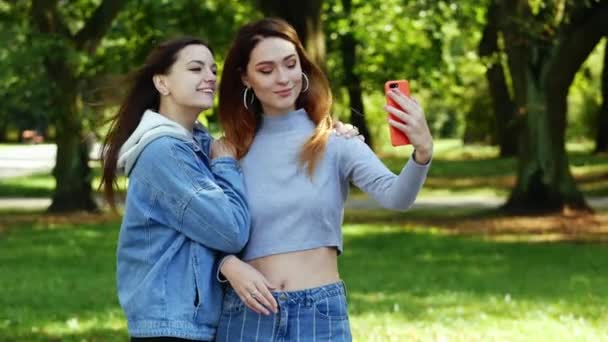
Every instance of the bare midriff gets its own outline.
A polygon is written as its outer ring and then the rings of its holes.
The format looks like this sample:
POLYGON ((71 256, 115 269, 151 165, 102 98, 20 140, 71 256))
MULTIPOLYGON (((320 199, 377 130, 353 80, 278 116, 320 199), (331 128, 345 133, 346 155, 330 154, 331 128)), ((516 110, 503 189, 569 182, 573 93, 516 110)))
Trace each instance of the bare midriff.
POLYGON ((337 260, 337 249, 330 247, 323 247, 315 249, 272 255, 248 261, 248 263, 262 273, 275 289, 275 291, 294 291, 317 287, 329 284, 334 283, 340 280, 338 271, 337 260))

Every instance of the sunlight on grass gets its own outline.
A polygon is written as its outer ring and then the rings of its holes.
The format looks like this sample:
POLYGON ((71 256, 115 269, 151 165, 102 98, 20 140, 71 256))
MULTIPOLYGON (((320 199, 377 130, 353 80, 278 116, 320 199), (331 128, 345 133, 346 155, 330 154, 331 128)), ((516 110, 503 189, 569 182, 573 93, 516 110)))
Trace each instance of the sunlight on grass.
POLYGON ((71 341, 83 341, 83 336, 87 336, 87 340, 101 340, 105 341, 116 340, 127 340, 126 325, 123 314, 119 307, 105 312, 95 312, 90 315, 72 316, 63 321, 41 321, 29 329, 29 331, 24 331, 21 336, 27 337, 28 341, 46 341, 50 340, 71 341))
POLYGON ((605 302, 608 277, 599 271, 607 265, 608 250, 598 244, 589 246, 515 243, 484 241, 476 237, 453 237, 438 229, 426 231, 426 227, 404 226, 396 223, 387 225, 348 224, 345 228, 345 251, 340 260, 341 273, 347 284, 349 299, 349 310, 355 340, 366 341, 526 341, 535 340, 558 341, 587 340, 600 341, 608 338, 604 327, 608 322, 608 307, 605 302))
MULTIPOLYGON (((608 273, 608 248, 598 240, 567 242, 548 241, 556 229, 564 230, 598 226, 598 234, 605 234, 608 209, 592 217, 504 217, 491 210, 455 208, 442 210, 424 209, 396 213, 383 210, 349 211, 345 212, 344 252, 339 259, 341 276, 346 283, 350 317, 354 341, 608 341, 608 303, 608 273), (516 239, 502 239, 503 234, 516 239)), ((0 341, 123 341, 127 339, 126 325, 116 297, 115 280, 115 252, 119 221, 116 216, 83 214, 64 216, 35 213, 14 213, 0 212, 5 222, 0 233, 0 281, 0 341)))

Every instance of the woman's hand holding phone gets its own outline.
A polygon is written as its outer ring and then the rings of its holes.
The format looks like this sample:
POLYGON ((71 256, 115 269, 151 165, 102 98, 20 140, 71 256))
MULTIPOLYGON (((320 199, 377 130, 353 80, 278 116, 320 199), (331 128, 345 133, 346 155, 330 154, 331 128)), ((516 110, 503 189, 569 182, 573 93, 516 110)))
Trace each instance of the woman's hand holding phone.
POLYGON ((394 146, 403 145, 404 140, 401 135, 404 135, 408 143, 412 144, 415 149, 414 159, 421 164, 426 164, 430 159, 432 155, 433 143, 423 109, 416 101, 409 97, 409 87, 406 81, 390 81, 385 84, 385 89, 387 100, 387 104, 384 109, 389 113, 388 122, 391 128, 391 139, 394 146))

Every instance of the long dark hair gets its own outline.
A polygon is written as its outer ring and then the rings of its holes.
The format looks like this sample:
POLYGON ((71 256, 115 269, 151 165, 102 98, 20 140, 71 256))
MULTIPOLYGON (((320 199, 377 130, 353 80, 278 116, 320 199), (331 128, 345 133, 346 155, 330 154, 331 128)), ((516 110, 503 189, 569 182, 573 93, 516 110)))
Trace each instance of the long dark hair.
POLYGON ((226 138, 236 146, 238 158, 245 155, 249 149, 261 119, 261 107, 258 101, 248 107, 252 110, 246 110, 243 104, 243 93, 246 88, 241 79, 242 74, 246 72, 250 57, 250 53, 261 40, 268 37, 277 37, 293 43, 298 54, 303 72, 307 74, 309 79, 309 86, 306 92, 301 93, 296 102, 296 108, 304 108, 310 118, 316 125, 315 132, 303 146, 300 155, 300 163, 306 166, 309 175, 311 175, 317 162, 324 153, 330 130, 332 126, 330 112, 332 97, 327 79, 318 66, 307 56, 295 29, 284 20, 275 18, 265 18, 242 27, 238 32, 233 44, 228 53, 224 64, 219 91, 219 118, 225 132, 226 138))
POLYGON ((148 109, 158 111, 160 104, 160 95, 153 82, 153 75, 167 74, 177 59, 179 51, 190 45, 202 45, 210 49, 207 43, 197 38, 191 37, 181 37, 161 43, 150 52, 143 65, 128 76, 131 86, 116 115, 110 120, 111 124, 107 135, 104 140, 101 159, 103 170, 100 186, 104 188, 104 197, 113 209, 115 209, 115 187, 118 187, 116 183, 116 170, 119 150, 138 125, 144 113, 148 109))

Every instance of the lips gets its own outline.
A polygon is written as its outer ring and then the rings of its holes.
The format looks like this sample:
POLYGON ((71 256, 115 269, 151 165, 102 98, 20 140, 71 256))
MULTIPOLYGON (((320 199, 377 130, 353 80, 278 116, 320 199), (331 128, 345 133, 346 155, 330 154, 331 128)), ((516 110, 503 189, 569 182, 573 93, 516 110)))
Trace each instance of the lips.
POLYGON ((276 91, 275 90, 275 94, 276 94, 282 97, 286 97, 290 95, 293 89, 294 88, 289 88, 291 89, 287 89, 276 91))
POLYGON ((215 90, 214 88, 200 88, 202 89, 197 89, 197 91, 204 93, 210 94, 214 94, 215 90))

